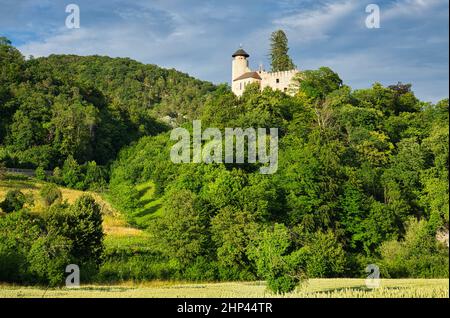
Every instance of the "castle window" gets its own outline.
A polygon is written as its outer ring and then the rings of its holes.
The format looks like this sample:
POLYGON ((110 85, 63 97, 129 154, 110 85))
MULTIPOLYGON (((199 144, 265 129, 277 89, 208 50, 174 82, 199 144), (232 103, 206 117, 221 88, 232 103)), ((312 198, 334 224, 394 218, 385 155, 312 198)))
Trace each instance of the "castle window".
POLYGON ((280 81, 277 77, 276 82, 276 83, 280 83, 280 81))
POLYGON ((242 90, 242 81, 239 86, 241 87, 238 89, 242 90))

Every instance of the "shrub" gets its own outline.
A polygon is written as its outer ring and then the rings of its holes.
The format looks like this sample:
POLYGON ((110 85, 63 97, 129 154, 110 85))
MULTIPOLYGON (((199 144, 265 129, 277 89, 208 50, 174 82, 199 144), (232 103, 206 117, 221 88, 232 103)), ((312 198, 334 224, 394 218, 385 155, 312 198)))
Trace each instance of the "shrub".
POLYGON ((288 293, 294 290, 296 287, 298 283, 298 279, 295 277, 291 276, 287 274, 283 274, 275 277, 269 277, 267 280, 267 285, 269 289, 278 294, 283 294, 288 293))
POLYGON ((7 192, 6 197, 4 201, 0 203, 0 206, 5 213, 10 213, 16 211, 18 211, 22 209, 27 200, 24 194, 19 190, 11 190, 7 192))
POLYGON ((38 167, 35 171, 35 175, 38 180, 42 180, 42 181, 46 180, 46 176, 47 178, 45 171, 43 167, 38 167))
POLYGON ((72 156, 70 156, 65 160, 62 171, 62 175, 61 175, 63 183, 67 186, 72 188, 76 188, 82 190, 84 186, 82 173, 81 168, 79 165, 72 156))
POLYGON ((183 278, 188 280, 195 281, 213 281, 217 279, 217 264, 203 257, 198 257, 194 262, 194 263, 184 270, 183 274, 183 278))
POLYGON ((53 171, 53 174, 50 179, 53 182, 57 184, 63 184, 63 179, 62 171, 59 167, 55 167, 53 171))
POLYGON ((85 168, 86 170, 84 182, 84 185, 89 189, 95 191, 100 191, 106 188, 106 184, 105 177, 106 174, 102 168, 98 166, 97 165, 95 161, 92 161, 87 163, 85 168))
POLYGON ((229 207, 227 207, 220 210, 216 216, 211 220, 211 230, 213 242, 217 245, 217 257, 219 264, 223 267, 231 267, 244 270, 248 265, 248 259, 246 254, 247 248, 252 237, 254 237, 258 227, 254 217, 251 213, 244 211, 237 211, 229 207))
POLYGON ((34 282, 56 286, 64 283, 65 273, 65 267, 71 263, 71 257, 70 253, 71 249, 71 242, 67 238, 53 235, 46 235, 38 238, 33 244, 28 254, 27 259, 29 266, 28 270, 34 282))
POLYGON ((0 162, 0 180, 2 180, 6 178, 6 167, 4 163, 2 162, 0 162))
POLYGON ((58 187, 54 184, 47 184, 42 187, 42 188, 40 192, 40 195, 46 206, 51 206, 53 203, 62 201, 62 193, 58 187))
POLYGON ((256 274, 252 272, 253 268, 249 264, 248 268, 244 268, 235 266, 228 266, 220 265, 220 262, 218 265, 218 276, 219 280, 224 281, 252 281, 257 279, 256 274))
POLYGON ((156 240, 155 242, 165 254, 186 266, 194 262, 196 258, 202 254, 205 240, 206 240, 205 227, 201 215, 196 206, 197 198, 195 194, 187 190, 174 191, 168 196, 165 211, 162 217, 157 219, 151 223, 151 229, 156 240))
POLYGON ((136 210, 140 207, 139 199, 140 195, 138 190, 136 189, 134 185, 125 182, 117 185, 112 184, 110 187, 111 193, 114 194, 110 196, 111 202, 121 210, 125 212, 132 212, 136 210))
POLYGON ((72 205, 68 207, 62 206, 52 206, 51 211, 47 216, 47 232, 68 238, 72 242, 71 255, 74 262, 79 265, 83 275, 82 278, 88 279, 96 273, 102 261, 102 255, 104 250, 103 239, 104 237, 102 225, 102 217, 100 208, 93 198, 88 195, 83 195, 72 205))
POLYGON ((167 261, 155 260, 154 255, 144 255, 138 254, 136 255, 128 256, 122 255, 120 256, 116 255, 104 261, 100 268, 98 273, 96 276, 96 281, 112 283, 127 280, 141 281, 157 279, 167 279, 175 277, 175 269, 167 261))
POLYGON ((449 259, 448 248, 436 240, 434 231, 430 231, 430 227, 428 222, 424 220, 417 221, 414 217, 407 222, 407 230, 404 239, 400 241, 388 241, 383 243, 380 248, 382 258, 381 263, 382 270, 390 277, 397 278, 405 277, 428 278, 447 278, 449 274, 449 259))
POLYGON ((41 232, 41 227, 37 219, 32 218, 29 214, 21 210, 20 212, 7 214, 6 216, 0 218, 0 281, 11 282, 25 282, 29 276, 28 273, 28 267, 27 256, 32 244, 38 239, 41 232))
POLYGON ((264 230, 259 240, 249 250, 249 258, 256 263, 258 274, 267 281, 267 287, 272 291, 276 293, 285 293, 293 291, 300 280, 304 265, 301 261, 302 259, 301 249, 292 253, 291 240, 288 229, 282 224, 275 224, 273 228, 264 230))
POLYGON ((345 253, 341 245, 337 241, 333 233, 329 232, 325 233, 321 232, 317 232, 312 236, 310 240, 304 248, 307 249, 307 261, 306 270, 308 277, 313 278, 335 277, 339 276, 344 272, 346 261, 345 253))
POLYGON ((26 265, 26 258, 22 251, 17 249, 16 246, 8 244, 2 240, 0 240, 0 281, 8 282, 16 282, 20 281, 23 276, 24 268, 26 265))

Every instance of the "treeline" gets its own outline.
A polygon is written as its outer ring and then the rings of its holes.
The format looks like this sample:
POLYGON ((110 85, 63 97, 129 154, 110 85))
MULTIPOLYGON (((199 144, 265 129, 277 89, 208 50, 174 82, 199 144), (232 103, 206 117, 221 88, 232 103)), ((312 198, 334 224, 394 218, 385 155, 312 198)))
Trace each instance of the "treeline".
POLYGON ((174 122, 187 120, 196 114, 199 106, 203 104, 206 95, 215 89, 212 84, 200 81, 174 70, 163 69, 153 65, 145 65, 129 59, 96 56, 52 55, 46 58, 31 58, 26 60, 5 38, 0 38, 0 160, 10 167, 53 169, 61 166, 70 155, 81 165, 94 160, 99 165, 107 165, 122 147, 143 136, 156 134, 167 129, 167 124, 157 119, 168 119, 174 122))
POLYGON ((112 169, 110 191, 115 204, 132 216, 134 211, 141 208, 136 185, 152 180, 156 183, 157 193, 162 199, 163 213, 148 224, 148 231, 154 236, 154 244, 171 265, 177 264, 179 271, 192 279, 266 279, 275 291, 290 290, 301 277, 364 277, 366 266, 373 263, 380 266, 382 277, 448 277, 448 248, 436 239, 436 233, 448 233, 448 99, 435 104, 422 102, 415 97, 409 85, 399 83, 388 87, 377 84, 368 89, 354 90, 344 85, 338 75, 326 67, 311 71, 305 71, 296 79, 294 88, 297 92, 294 97, 266 88, 262 93, 257 86, 249 85, 242 98, 237 99, 227 86, 219 87, 206 101, 201 110, 202 127, 278 127, 280 132, 279 167, 274 175, 260 175, 257 164, 172 164, 169 154, 171 144, 168 132, 154 137, 145 137, 121 151, 112 169))

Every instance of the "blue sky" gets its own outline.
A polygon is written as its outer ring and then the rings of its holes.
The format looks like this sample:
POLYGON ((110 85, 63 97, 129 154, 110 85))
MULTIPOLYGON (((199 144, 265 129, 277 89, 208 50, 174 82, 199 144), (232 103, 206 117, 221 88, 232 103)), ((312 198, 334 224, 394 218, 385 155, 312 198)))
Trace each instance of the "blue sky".
POLYGON ((231 54, 242 44, 250 55, 252 69, 262 63, 269 70, 268 52, 270 32, 280 28, 285 30, 289 38, 290 54, 299 69, 315 69, 321 66, 329 66, 339 74, 346 84, 354 88, 370 87, 375 81, 387 85, 400 81, 412 84, 416 95, 423 100, 435 102, 449 96, 449 0, 323 0, 220 0, 158 0, 136 1, 114 0, 0 0, 0 34, 9 38, 24 55, 45 56, 52 54, 106 55, 116 57, 129 57, 145 63, 150 63, 186 72, 198 78, 218 83, 231 81, 231 54), (64 7, 71 3, 78 4, 81 12, 81 29, 69 29, 64 26, 67 14, 64 7), (365 9, 370 2, 379 5, 381 12, 381 24, 379 29, 368 29, 365 25, 366 14, 365 9))

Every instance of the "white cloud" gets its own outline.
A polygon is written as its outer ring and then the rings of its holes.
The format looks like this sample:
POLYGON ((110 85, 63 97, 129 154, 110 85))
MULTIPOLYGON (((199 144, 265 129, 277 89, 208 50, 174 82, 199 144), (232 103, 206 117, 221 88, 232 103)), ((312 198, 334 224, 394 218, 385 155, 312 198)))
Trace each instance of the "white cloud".
POLYGON ((322 66, 326 66, 338 73, 343 80, 345 84, 350 85, 353 89, 368 88, 375 82, 379 82, 384 85, 390 85, 399 82, 414 84, 412 88, 416 95, 425 101, 437 102, 439 100, 448 96, 449 92, 448 87, 448 72, 447 68, 438 68, 434 65, 423 64, 419 65, 414 65, 407 63, 399 63, 397 57, 381 50, 359 50, 361 51, 335 53, 324 57, 312 57, 302 60, 304 69, 316 69, 322 66))
POLYGON ((359 5, 357 1, 353 0, 340 1, 342 2, 327 3, 319 8, 307 10, 303 10, 292 15, 274 20, 273 23, 276 27, 286 29, 290 34, 290 42, 305 42, 314 40, 325 39, 328 37, 328 31, 334 29, 341 20, 351 15, 351 14, 359 5))
MULTIPOLYGON (((214 59, 218 60, 217 55, 224 52, 216 51, 217 46, 225 41, 219 37, 213 37, 210 30, 200 23, 192 23, 183 16, 174 12, 170 12, 171 24, 164 33, 159 29, 149 27, 149 24, 144 24, 127 20, 146 16, 130 9, 122 15, 126 20, 108 24, 88 26, 81 25, 81 29, 68 29, 63 27, 54 31, 52 35, 42 39, 29 42, 17 47, 26 56, 32 55, 36 57, 45 56, 52 54, 103 55, 114 57, 128 57, 146 63, 156 64, 163 67, 174 68, 200 78, 212 80, 218 74, 211 74, 218 71, 210 65, 217 65, 214 59), (204 40, 210 37, 210 41, 204 40)), ((225 57, 220 57, 226 66, 225 57)))
POLYGON ((385 9, 382 9, 382 19, 384 20, 395 19, 405 17, 412 17, 416 18, 419 16, 423 16, 428 14, 430 10, 431 10, 438 5, 447 3, 448 6, 448 0, 398 0, 391 6, 385 9))

